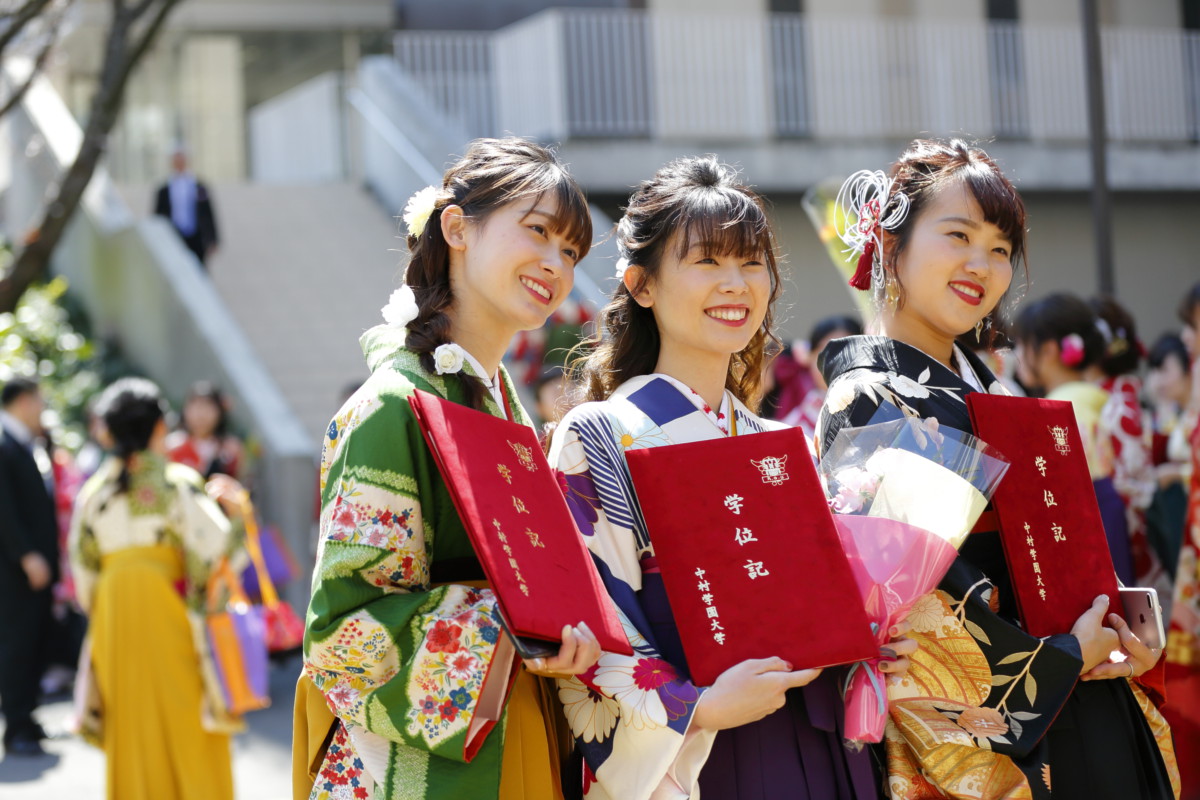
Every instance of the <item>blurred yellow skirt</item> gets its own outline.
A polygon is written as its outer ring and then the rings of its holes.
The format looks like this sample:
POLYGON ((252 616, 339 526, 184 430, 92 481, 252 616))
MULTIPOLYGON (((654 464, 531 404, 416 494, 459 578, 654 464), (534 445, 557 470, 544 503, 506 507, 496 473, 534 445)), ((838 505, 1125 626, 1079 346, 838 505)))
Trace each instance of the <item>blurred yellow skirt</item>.
POLYGON ((111 800, 233 800, 233 787, 229 736, 206 732, 201 725, 202 686, 199 662, 185 605, 174 586, 184 576, 180 551, 167 546, 129 548, 103 557, 90 622, 92 668, 102 710, 102 741, 107 760, 107 797, 111 800))

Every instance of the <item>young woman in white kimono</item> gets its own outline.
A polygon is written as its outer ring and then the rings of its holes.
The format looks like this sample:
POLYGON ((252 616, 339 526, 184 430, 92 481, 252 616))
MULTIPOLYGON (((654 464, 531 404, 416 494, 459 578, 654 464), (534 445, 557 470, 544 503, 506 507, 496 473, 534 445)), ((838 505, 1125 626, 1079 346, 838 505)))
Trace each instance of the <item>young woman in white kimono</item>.
MULTIPOLYGON (((841 741, 842 707, 833 671, 797 670, 780 658, 749 660, 730 668, 709 688, 693 686, 650 541, 626 468, 624 450, 756 433, 778 426, 755 415, 771 332, 771 307, 780 290, 773 237, 760 199, 712 156, 673 161, 635 192, 617 229, 621 282, 602 316, 602 339, 580 369, 589 401, 568 413, 554 433, 549 460, 564 474, 568 502, 636 650, 632 657, 607 653, 583 676, 559 680, 559 695, 585 763, 585 791, 587 798, 722 798, 875 798, 881 791, 868 753, 848 751, 841 741)), ((894 642, 886 669, 903 671, 913 641, 894 642)))

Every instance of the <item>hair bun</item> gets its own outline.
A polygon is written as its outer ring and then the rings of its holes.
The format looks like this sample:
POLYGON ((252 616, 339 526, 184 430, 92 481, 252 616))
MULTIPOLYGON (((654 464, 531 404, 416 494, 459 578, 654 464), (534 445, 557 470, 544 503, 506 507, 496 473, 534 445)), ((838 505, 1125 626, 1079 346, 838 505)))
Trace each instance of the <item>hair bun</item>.
POLYGON ((697 159, 693 162, 694 168, 693 179, 696 184, 702 187, 717 187, 728 181, 732 170, 719 162, 716 156, 709 154, 697 159))

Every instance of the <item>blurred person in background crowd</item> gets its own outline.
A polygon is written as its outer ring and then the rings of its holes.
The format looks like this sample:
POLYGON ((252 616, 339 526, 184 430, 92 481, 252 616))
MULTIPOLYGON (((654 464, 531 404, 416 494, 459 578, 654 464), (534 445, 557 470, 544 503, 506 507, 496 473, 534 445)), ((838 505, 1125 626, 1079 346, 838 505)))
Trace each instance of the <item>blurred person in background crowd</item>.
POLYGON ((1166 675, 1169 704, 1164 710, 1173 730, 1184 784, 1184 800, 1200 798, 1200 556, 1200 452, 1200 283, 1195 283, 1185 295, 1179 309, 1179 317, 1184 326, 1180 338, 1187 344, 1190 361, 1191 388, 1188 404, 1181 414, 1178 425, 1190 447, 1192 470, 1187 488, 1188 494, 1186 516, 1175 579, 1174 597, 1168 634, 1166 675))
MULTIPOLYGON (((810 442, 815 434, 817 418, 825 399, 827 384, 817 366, 819 358, 830 341, 844 337, 862 335, 863 331, 862 325, 856 318, 845 315, 837 315, 823 318, 815 324, 808 337, 805 358, 801 365, 810 377, 812 384, 798 405, 779 418, 785 424, 802 429, 810 442)), ((776 363, 783 361, 782 356, 776 363)))
POLYGON ((241 441, 229 432, 228 414, 229 400, 218 387, 206 381, 193 383, 187 394, 182 413, 181 428, 170 435, 167 442, 170 460, 187 465, 208 479, 218 472, 239 480, 244 448, 241 441))
POLYGON ((1106 439, 1105 449, 1112 455, 1112 474, 1114 487, 1124 503, 1134 580, 1138 586, 1155 588, 1164 600, 1169 600, 1172 581, 1156 551, 1150 546, 1146 524, 1146 512, 1153 498, 1157 482, 1150 450, 1149 416, 1141 405, 1142 383, 1138 373, 1146 350, 1137 335, 1135 322, 1130 312, 1111 297, 1095 297, 1090 302, 1106 346, 1099 360, 1087 373, 1090 380, 1108 393, 1109 398, 1101 410, 1097 434, 1106 439))
POLYGON ((99 467, 111 449, 111 441, 101 417, 95 412, 98 395, 88 402, 85 411, 85 416, 87 428, 87 438, 76 455, 75 462, 84 479, 90 477, 99 467))
POLYGON ((39 438, 43 433, 41 419, 45 406, 37 382, 16 377, 5 384, 0 395, 0 601, 0 706, 5 718, 3 745, 7 755, 30 756, 44 755, 39 741, 47 736, 33 717, 52 639, 52 588, 59 574, 59 547, 51 460, 39 438))
POLYGON ((1087 303, 1073 294, 1053 294, 1031 303, 1020 312, 1015 324, 1019 377, 1025 388, 1043 393, 1048 399, 1070 401, 1074 407, 1116 572, 1124 585, 1134 585, 1132 558, 1124 503, 1114 483, 1115 461, 1110 440, 1102 433, 1101 414, 1109 400, 1109 393, 1086 378, 1089 368, 1099 365, 1106 350, 1106 343, 1094 313, 1087 303))
POLYGON ((1183 340, 1176 334, 1164 334, 1152 345, 1147 359, 1149 368, 1145 385, 1146 399, 1151 411, 1152 426, 1151 453, 1156 472, 1157 487, 1147 514, 1147 530, 1151 545, 1156 549, 1169 575, 1173 577, 1176 573, 1187 504, 1187 488, 1192 470, 1191 451, 1182 417, 1190 402, 1191 392, 1191 360, 1183 340))
POLYGON ((54 584, 52 609, 53 629, 47 657, 47 667, 41 682, 43 694, 53 695, 70 689, 86 629, 86 620, 76 609, 75 586, 67 555, 67 543, 75 501, 85 478, 69 450, 56 444, 51 431, 46 429, 43 439, 52 464, 59 552, 59 580, 54 584))
POLYGON ((154 213, 167 219, 179 235, 188 249, 195 254, 203 269, 207 258, 217 249, 219 241, 215 216, 208 188, 189 169, 187 152, 178 147, 171 157, 172 175, 167 182, 160 186, 156 193, 154 213))
POLYGON ((240 549, 240 500, 245 491, 234 479, 220 474, 207 484, 195 470, 167 461, 166 405, 156 384, 141 378, 124 378, 104 391, 97 406, 113 439, 114 453, 86 483, 78 499, 68 550, 76 581, 78 603, 90 619, 88 685, 82 695, 93 699, 82 712, 79 732, 91 743, 103 748, 107 758, 107 798, 111 799, 233 800, 233 785, 229 734, 240 730, 240 721, 225 712, 203 629, 208 583, 223 558, 244 562, 240 549))
POLYGON ((570 383, 564 369, 559 365, 544 367, 534 384, 535 411, 543 427, 558 422, 567 410, 570 383))

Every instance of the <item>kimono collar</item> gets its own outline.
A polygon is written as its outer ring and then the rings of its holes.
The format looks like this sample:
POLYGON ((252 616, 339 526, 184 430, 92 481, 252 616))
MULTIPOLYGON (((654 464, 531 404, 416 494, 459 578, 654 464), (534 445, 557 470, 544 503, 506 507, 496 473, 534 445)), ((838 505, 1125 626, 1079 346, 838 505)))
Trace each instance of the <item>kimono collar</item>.
MULTIPOLYGON (((827 383, 832 384, 839 376, 857 369, 867 369, 910 376, 916 376, 926 369, 930 370, 930 383, 948 387, 961 396, 977 390, 957 372, 919 349, 900 341, 883 336, 853 336, 831 341, 819 357, 818 365, 827 383)), ((973 351, 959 349, 961 358, 972 370, 982 386, 991 393, 1000 393, 999 382, 973 351)))
POLYGON ((504 409, 504 394, 501 387, 501 378, 499 368, 491 378, 485 377, 485 370, 482 364, 467 349, 461 347, 464 357, 464 368, 469 367, 471 373, 481 380, 487 388, 498 409, 504 409))
MULTIPOLYGON (((387 324, 380 324, 366 331, 359 340, 369 368, 373 372, 390 366, 412 376, 419 376, 417 387, 432 392, 445 399, 461 403, 465 400, 457 380, 446 381, 446 377, 426 370, 417 355, 405 346, 406 330, 387 324)), ((532 422, 519 402, 515 388, 505 367, 501 364, 493 381, 491 389, 484 397, 485 410, 495 416, 506 418, 503 403, 497 401, 502 384, 508 395, 514 420, 524 425, 532 426, 532 422)), ((463 368, 476 377, 482 377, 483 369, 474 358, 467 352, 463 368)))
POLYGON ((731 430, 730 421, 732 413, 731 398, 730 392, 726 389, 722 389, 722 398, 720 408, 716 411, 693 389, 681 381, 669 375, 662 373, 656 373, 652 375, 668 382, 673 386, 684 396, 720 430, 726 435, 729 435, 731 430))
MULTIPOLYGON (((660 374, 649 374, 633 378, 617 387, 610 399, 621 398, 629 402, 667 433, 671 444, 710 439, 725 435, 724 431, 693 402, 689 388, 660 374), (696 425, 693 420, 702 417, 706 420, 706 424, 696 425)), ((760 418, 735 397, 729 396, 727 415, 736 421, 738 435, 744 435, 787 426, 760 418)))
POLYGON ((406 350, 405 341, 407 333, 407 329, 387 324, 379 324, 366 331, 360 338, 359 342, 368 364, 368 368, 372 372, 389 363, 399 355, 406 350))

